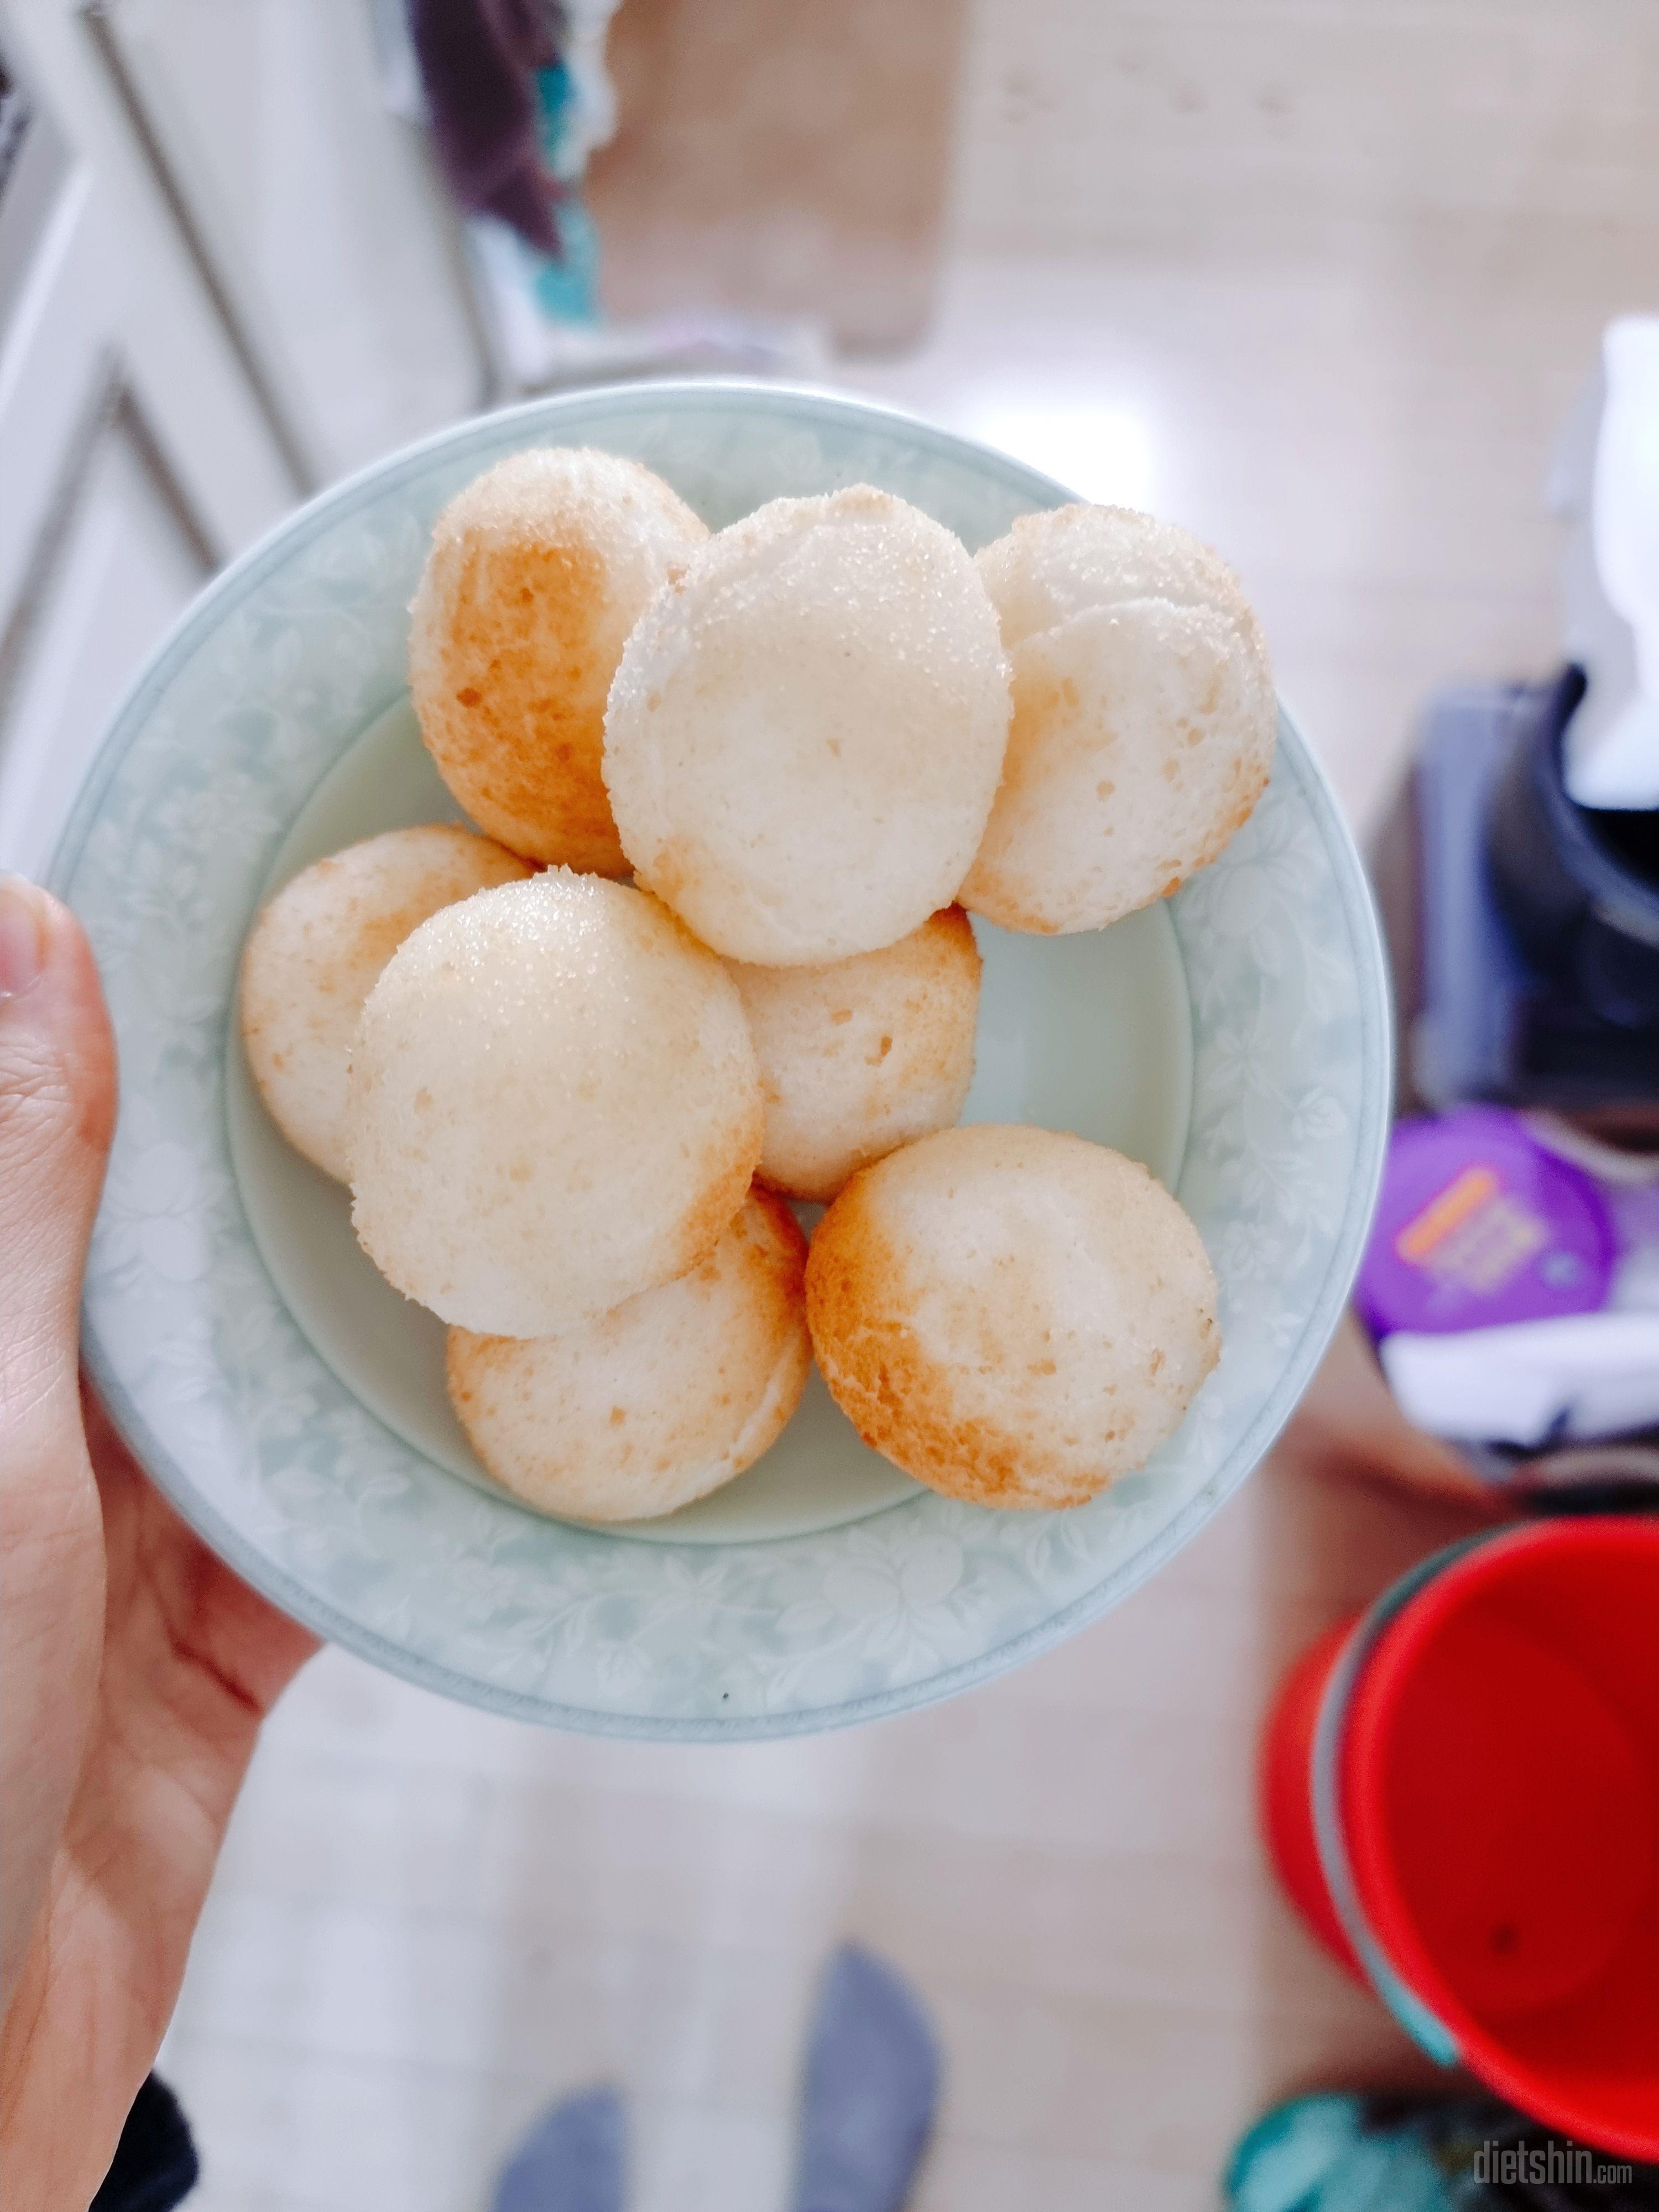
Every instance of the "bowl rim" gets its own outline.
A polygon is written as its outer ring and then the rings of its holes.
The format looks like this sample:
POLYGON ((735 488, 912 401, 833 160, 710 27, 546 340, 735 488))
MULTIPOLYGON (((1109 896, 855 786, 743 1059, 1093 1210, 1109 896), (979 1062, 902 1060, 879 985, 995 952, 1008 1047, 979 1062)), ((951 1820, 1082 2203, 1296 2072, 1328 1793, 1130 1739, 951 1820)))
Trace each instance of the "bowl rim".
MULTIPOLYGON (((1359 1263, 1381 1182, 1395 1078, 1392 993, 1377 913, 1358 853, 1328 778, 1280 696, 1278 765, 1289 770, 1313 817, 1340 890, 1356 953, 1363 1045, 1376 1072, 1358 1097, 1352 1176, 1317 1296, 1269 1391, 1216 1472, 1158 1531, 1078 1596, 1003 1642, 918 1682, 870 1691, 830 1705, 716 1717, 635 1715, 575 1705, 464 1674, 355 1620, 318 1595, 232 1525, 185 1472, 125 1388, 83 1306, 82 1358, 106 1411, 148 1474, 194 1531, 246 1581, 316 1633, 422 1688, 517 1719, 620 1740, 732 1742, 819 1733, 917 1709, 975 1687, 1053 1647, 1110 1609, 1166 1565, 1253 1472, 1294 1412, 1339 1322, 1359 1263)), ((991 446, 944 428, 902 408, 818 387, 743 378, 674 378, 558 392, 452 422, 365 465, 284 514, 204 586, 151 652, 118 704, 81 784, 44 876, 47 887, 64 896, 111 783, 152 706, 215 620, 222 600, 241 592, 372 494, 381 497, 434 455, 489 427, 550 426, 595 404, 629 415, 750 403, 759 410, 865 424, 889 422, 921 447, 996 477, 1023 496, 1055 505, 1078 503, 1066 485, 991 446)))

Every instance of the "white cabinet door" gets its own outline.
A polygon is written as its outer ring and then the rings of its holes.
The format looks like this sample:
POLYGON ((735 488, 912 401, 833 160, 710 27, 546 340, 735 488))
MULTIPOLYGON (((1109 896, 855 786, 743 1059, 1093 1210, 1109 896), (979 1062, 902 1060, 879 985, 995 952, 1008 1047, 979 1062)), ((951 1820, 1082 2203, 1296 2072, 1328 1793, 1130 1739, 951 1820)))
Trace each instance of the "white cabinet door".
POLYGON ((368 0, 97 0, 86 16, 105 64, 121 88, 233 320, 241 331, 311 481, 319 484, 480 406, 488 396, 488 367, 452 209, 431 165, 424 131, 386 108, 368 0))
POLYGON ((71 456, 76 477, 13 630, 9 665, 0 671, 0 866, 41 875, 93 753, 135 671, 211 573, 210 556, 164 475, 129 395, 112 379, 71 456))
MULTIPOLYGON (((144 197, 142 171, 114 114, 100 137, 96 97, 84 103, 78 139, 40 101, 37 80, 26 83, 30 115, 0 176, 0 865, 40 872, 112 709, 152 646, 217 564, 292 505, 297 488, 264 415, 160 207, 144 197)), ((43 4, 0 14, 0 63, 14 83, 23 82, 36 45, 15 35, 26 27, 48 55, 63 21, 43 4)))

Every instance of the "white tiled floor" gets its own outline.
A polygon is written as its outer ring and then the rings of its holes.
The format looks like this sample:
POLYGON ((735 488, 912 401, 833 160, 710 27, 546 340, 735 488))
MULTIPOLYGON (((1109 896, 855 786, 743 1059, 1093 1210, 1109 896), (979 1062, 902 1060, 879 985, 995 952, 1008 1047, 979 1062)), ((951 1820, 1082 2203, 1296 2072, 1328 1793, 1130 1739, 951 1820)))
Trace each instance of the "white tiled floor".
POLYGON ((848 373, 860 386, 1019 453, 1085 495, 1148 506, 1206 537, 1239 568, 1261 612, 1282 685, 1357 821, 1370 817, 1395 775, 1414 715, 1429 690, 1455 677, 1525 674, 1548 665, 1558 647, 1554 580, 1558 534, 1542 496, 1554 431, 1594 360, 1606 299, 1523 298, 1425 284, 1415 301, 1393 297, 1358 271, 1339 265, 1247 271, 1108 258, 1022 258, 974 254, 948 270, 935 337, 912 361, 848 373))
POLYGON ((1207 536, 1238 566, 1260 604, 1284 688, 1361 821, 1383 796, 1424 693, 1453 676, 1527 673, 1554 655, 1556 527, 1543 511, 1543 480, 1557 426, 1594 362, 1600 329, 1612 313, 1659 304, 1659 21, 1640 0, 975 0, 961 96, 951 254, 933 339, 914 360, 859 375, 858 383, 1019 452, 1086 495, 1141 501, 1207 536))
POLYGON ((1291 1651, 1450 1528, 1444 1515, 1265 1474, 1152 1587, 1070 1646, 973 1698, 872 1729, 816 1740, 725 1750, 672 1750, 545 1736, 440 1704, 331 1652, 303 1676, 270 1728, 234 1826, 165 2061, 198 2123, 208 2168, 204 2212, 295 2212, 396 2203, 404 2212, 468 2212, 506 2148, 550 2094, 605 2075, 628 2084, 641 2121, 638 2212, 766 2212, 781 2203, 798 2039, 814 1972, 834 1940, 851 1932, 903 1964, 927 1995, 950 2056, 945 2131, 921 2201, 925 2212, 1009 2206, 1202 2206, 1228 2140, 1276 2090, 1314 2079, 1397 2078, 1413 2063, 1381 2015, 1305 1942, 1266 1879, 1251 1815, 1253 1737, 1266 1692, 1291 1651))
MULTIPOLYGON (((435 1703, 331 1653, 304 1676, 268 1732, 208 1911, 166 2060, 204 2139, 203 2212, 471 2212, 512 2136, 553 2092, 606 2074, 634 2091, 640 2123, 639 2212, 774 2212, 782 2201, 795 2052, 813 1972, 838 1936, 856 1933, 903 1964, 933 2007, 950 2057, 945 2127, 921 2197, 924 2212, 1192 2209, 1211 2203, 1226 2144, 1272 2095, 1304 2082, 1395 2075, 1413 2063, 1382 2017, 1310 1947, 1273 1891, 1254 1835, 1251 1740, 1271 1682, 1294 1649, 1449 1532, 1443 1514, 1267 1469, 1154 1584, 1065 1650, 969 1699, 854 1735, 740 1750, 673 1751, 545 1737, 435 1703)), ((1553 532, 1539 501, 1549 441, 1608 313, 1659 295, 1659 25, 1640 0, 1179 0, 1154 10, 1078 0, 981 0, 970 39, 952 250, 934 339, 913 361, 851 371, 848 380, 1010 445, 1089 494, 1141 499, 1211 536, 1237 563, 1261 603, 1284 683, 1357 818, 1376 809, 1424 693, 1449 677, 1537 669, 1553 653, 1553 532)))

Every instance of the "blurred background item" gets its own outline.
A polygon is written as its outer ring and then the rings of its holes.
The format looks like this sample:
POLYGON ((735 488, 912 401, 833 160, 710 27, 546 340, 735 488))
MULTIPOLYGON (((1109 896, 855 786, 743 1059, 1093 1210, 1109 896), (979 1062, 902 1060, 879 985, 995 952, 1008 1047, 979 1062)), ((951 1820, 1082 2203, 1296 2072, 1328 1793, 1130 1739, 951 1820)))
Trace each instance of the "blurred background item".
MULTIPOLYGON (((1399 1123, 1357 1303, 1404 1421, 1455 1447, 1455 1488, 1469 1474, 1510 1505, 1553 1492, 1580 1504, 1659 1498, 1659 319, 1625 316, 1608 325, 1591 379, 1567 416, 1547 491, 1565 521, 1561 672, 1553 682, 1452 687, 1429 702, 1415 751, 1374 842, 1373 860, 1398 992, 1402 1106, 1419 1114, 1399 1123)), ((1305 1407, 1304 1449, 1321 1430, 1323 1392, 1305 1407)), ((1397 1453, 1401 1480, 1421 1479, 1412 1452, 1397 1453)))
POLYGON ((1522 1116, 1500 1108, 1468 1107, 1396 1123, 1373 1232, 1355 1297, 1399 1407, 1416 1427, 1457 1444, 1488 1480, 1516 1486, 1659 1477, 1659 1158, 1610 1146, 1553 1116, 1522 1116))
POLYGON ((98 735, 142 657, 215 570, 307 493, 392 447, 473 409, 489 395, 489 365, 449 204, 419 133, 382 105, 368 11, 322 0, 223 5, 217 0, 144 0, 82 7, 33 0, 0 13, 0 46, 15 121, 0 200, 0 865, 42 866, 98 735))
POLYGON ((787 0, 630 0, 617 16, 611 47, 620 118, 615 140, 592 161, 590 195, 602 234, 618 242, 608 294, 611 312, 623 318, 707 312, 817 321, 839 355, 893 356, 927 337, 936 302, 969 0, 848 0, 835 9, 803 9, 787 0))
POLYGON ((1551 483, 1551 504, 1570 526, 1563 577, 1566 656, 1585 675, 1588 693, 1573 714, 1565 744, 1565 781, 1572 801, 1589 811, 1650 811, 1659 805, 1659 316, 1626 315, 1610 324, 1603 336, 1601 362, 1565 429, 1551 483))
POLYGON ((1310 1929, 1349 1972, 1374 1988, 1415 2042, 1443 2066, 1456 2066, 1564 2136, 1650 2165, 1659 2159, 1659 2027, 1649 1996, 1659 1954, 1659 1677, 1651 1662, 1659 1589, 1659 1525, 1649 1518, 1561 1518, 1461 1543, 1422 1562, 1358 1619, 1330 1630, 1304 1653, 1284 1680, 1262 1735, 1262 1820, 1279 1877, 1310 1929))

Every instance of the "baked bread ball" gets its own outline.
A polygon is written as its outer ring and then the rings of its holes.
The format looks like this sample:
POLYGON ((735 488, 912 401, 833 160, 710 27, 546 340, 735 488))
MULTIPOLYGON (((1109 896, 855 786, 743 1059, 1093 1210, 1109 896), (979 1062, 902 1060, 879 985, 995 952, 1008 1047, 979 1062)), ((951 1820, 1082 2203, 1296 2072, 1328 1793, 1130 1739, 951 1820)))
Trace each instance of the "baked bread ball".
POLYGON ((988 1506, 1054 1508, 1079 1504, 1144 1462, 1176 1428, 1219 1353, 1215 1279, 1192 1220, 1143 1167, 1081 1138, 1033 1127, 980 1125, 937 1133, 854 1175, 814 1235, 806 1273, 807 1310, 815 1352, 831 1393, 866 1442, 908 1474, 948 1496, 988 1506))
POLYGON ((797 1406, 811 1365, 802 1290, 806 1242, 784 1202, 759 1190, 747 1200, 710 1254, 686 1275, 629 1299, 599 1318, 559 1334, 525 1340, 450 1330, 447 1373, 452 1403, 486 1468, 507 1491, 544 1512, 593 1522, 629 1521, 670 1512, 729 1481, 770 1448, 797 1406))
POLYGON ((675 909, 702 939, 726 957, 763 965, 821 964, 896 943, 951 901, 982 836, 1002 767, 1009 712, 1006 672, 994 615, 972 562, 953 534, 900 499, 864 485, 820 497, 775 500, 712 538, 648 607, 623 653, 607 708, 605 773, 622 842, 639 881, 675 909))
POLYGON ((258 915, 244 947, 240 978, 240 1020, 249 1065, 267 1108, 291 1144, 324 1172, 343 1182, 347 1179, 343 1119, 351 1042, 364 1001, 392 952, 430 915, 478 890, 527 877, 531 869, 501 847, 461 827, 432 825, 388 831, 313 864, 281 888, 258 915))
POLYGON ((768 968, 731 963, 757 1052, 767 1113, 759 1176, 771 1187, 799 1199, 828 1201, 856 1169, 957 1119, 974 1072, 981 959, 965 914, 952 906, 894 945, 823 967, 768 968))
POLYGON ((1004 775, 985 837, 959 893, 964 905, 1006 927, 1054 934, 1097 928, 1169 894, 1216 857, 1253 810, 1271 771, 1277 721, 1276 698, 1261 629, 1232 571, 1207 547, 1179 528, 1126 508, 1073 506, 1020 519, 1008 535, 981 551, 977 565, 999 614, 1012 671, 1013 714, 1004 775))
POLYGON ((654 900, 633 888, 560 870, 476 895, 424 922, 392 957, 367 1000, 353 1048, 345 1125, 356 1230, 366 1250, 393 1285, 450 1322, 484 1334, 533 1337, 568 1329, 687 1271, 710 1252, 742 1202, 760 1155, 763 1116, 757 1062, 737 989, 725 969, 654 900))
POLYGON ((654 592, 708 536, 706 526, 663 481, 638 463, 592 449, 551 447, 519 453, 500 462, 462 491, 441 514, 411 612, 409 662, 410 692, 426 744, 447 785, 471 817, 507 847, 537 860, 615 875, 627 872, 601 776, 605 700, 628 633, 654 592))

